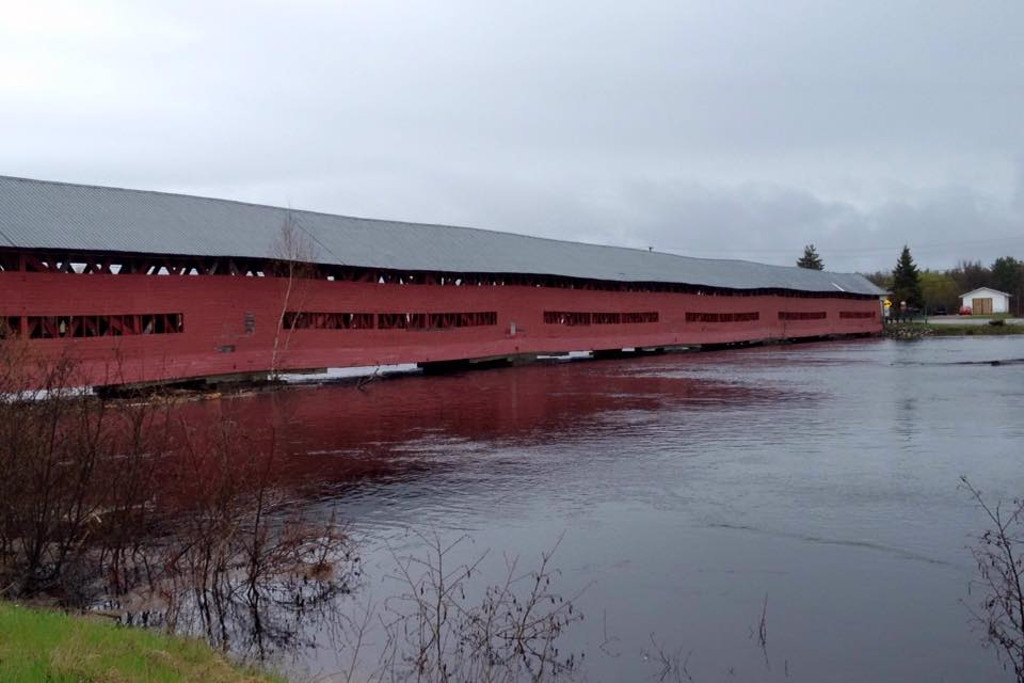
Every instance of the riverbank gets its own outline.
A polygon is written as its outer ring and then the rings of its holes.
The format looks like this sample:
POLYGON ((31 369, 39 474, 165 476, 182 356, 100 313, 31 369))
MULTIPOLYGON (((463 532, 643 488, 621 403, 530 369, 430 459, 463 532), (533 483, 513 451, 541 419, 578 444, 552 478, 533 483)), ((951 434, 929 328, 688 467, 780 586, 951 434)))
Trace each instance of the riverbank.
POLYGON ((935 336, 995 336, 1018 335, 1024 334, 1024 325, 996 324, 965 324, 957 325, 945 323, 940 324, 932 323, 892 323, 885 326, 884 335, 890 338, 899 339, 914 339, 935 336))
POLYGON ((168 682, 201 680, 210 683, 262 683, 281 682, 283 678, 246 670, 233 664, 199 640, 172 636, 140 628, 123 627, 94 618, 74 617, 58 611, 31 609, 0 601, 0 680, 9 681, 157 681, 168 682))
POLYGON ((976 325, 956 325, 927 323, 923 325, 932 330, 935 336, 993 336, 1016 335, 1024 334, 1024 326, 1007 324, 997 325, 990 324, 976 325))

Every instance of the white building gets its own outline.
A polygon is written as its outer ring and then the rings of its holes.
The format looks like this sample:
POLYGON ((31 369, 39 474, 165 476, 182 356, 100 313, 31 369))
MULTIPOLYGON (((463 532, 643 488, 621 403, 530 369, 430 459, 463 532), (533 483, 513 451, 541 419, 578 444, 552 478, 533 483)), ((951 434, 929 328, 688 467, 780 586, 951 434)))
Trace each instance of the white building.
POLYGON ((987 287, 982 287, 960 295, 962 309, 969 309, 973 315, 987 315, 1009 312, 1009 304, 1010 294, 987 287))

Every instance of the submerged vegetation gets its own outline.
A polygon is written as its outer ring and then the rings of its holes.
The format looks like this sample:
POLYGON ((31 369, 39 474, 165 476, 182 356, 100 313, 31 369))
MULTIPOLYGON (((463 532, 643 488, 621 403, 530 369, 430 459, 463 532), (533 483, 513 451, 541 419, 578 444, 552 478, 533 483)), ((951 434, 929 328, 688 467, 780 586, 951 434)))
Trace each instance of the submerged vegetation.
MULTIPOLYGON (((225 656, 276 668, 283 658, 327 638, 339 654, 332 681, 515 681, 585 680, 602 672, 583 666, 615 645, 605 623, 605 642, 586 654, 566 646, 564 636, 583 619, 577 594, 563 591, 549 551, 525 566, 517 557, 499 558, 497 573, 486 551, 470 557, 463 546, 469 539, 414 532, 407 550, 391 551, 392 566, 377 577, 387 589, 385 600, 360 602, 358 590, 367 584, 356 543, 327 503, 308 496, 301 506, 282 486, 284 438, 270 424, 255 428, 236 419, 227 401, 190 410, 169 396, 104 401, 75 391, 75 367, 68 361, 46 370, 46 401, 12 392, 22 371, 43 372, 11 346, 0 367, 0 592, 7 602, 0 602, 0 680, 162 680, 259 681, 280 679, 239 668, 225 656), (87 618, 14 606, 15 600, 93 615, 87 618), (160 630, 196 638, 170 637, 160 630)), ((972 548, 979 572, 972 607, 986 639, 1023 683, 1024 662, 1020 502, 1006 513, 964 482, 992 525, 972 548)), ((652 635, 638 667, 654 668, 652 680, 690 680, 689 653, 652 635)), ((767 594, 749 636, 770 668, 767 646, 767 594)), ((1007 325, 981 325, 970 329, 1006 333, 1007 325)), ((288 423, 286 401, 274 407, 288 423)))
POLYGON ((429 550, 420 555, 394 555, 393 597, 383 603, 367 606, 359 618, 337 613, 337 598, 355 590, 363 575, 355 543, 327 507, 305 511, 280 488, 280 443, 274 427, 241 425, 222 404, 212 420, 195 420, 171 397, 105 400, 78 392, 74 364, 67 360, 48 368, 35 367, 17 344, 0 345, 6 351, 0 359, 0 599, 29 601, 80 613, 101 613, 115 620, 107 623, 50 612, 35 612, 0 601, 0 677, 4 680, 248 680, 213 650, 262 664, 316 643, 311 624, 322 624, 348 659, 344 680, 547 681, 573 673, 579 658, 557 646, 564 629, 583 618, 572 601, 555 592, 549 553, 530 571, 508 557, 504 582, 480 585, 479 559, 469 564, 454 563, 450 556, 460 542, 444 543, 437 537, 419 536, 429 550), (43 397, 17 394, 27 371, 45 377, 43 397), (206 642, 175 639, 133 625, 201 638, 206 642))
POLYGON ((984 642, 995 650, 1006 669, 1012 671, 1018 683, 1024 683, 1024 499, 1013 499, 1009 505, 989 500, 965 477, 961 477, 961 485, 970 495, 985 516, 989 527, 977 537, 971 551, 976 562, 978 573, 972 587, 978 599, 977 605, 971 606, 973 618, 984 634, 984 642))
POLYGON ((190 422, 187 411, 172 411, 173 400, 103 400, 77 392, 74 364, 68 361, 38 369, 16 344, 7 344, 0 360, 0 598, 29 600, 78 612, 99 607, 127 625, 161 626, 178 633, 200 636, 219 650, 262 661, 297 644, 300 623, 336 595, 351 590, 360 575, 359 559, 344 528, 330 514, 304 515, 288 503, 276 483, 279 449, 273 428, 251 431, 223 411, 217 420, 190 422), (40 372, 45 379, 43 398, 17 394, 24 372, 40 372))

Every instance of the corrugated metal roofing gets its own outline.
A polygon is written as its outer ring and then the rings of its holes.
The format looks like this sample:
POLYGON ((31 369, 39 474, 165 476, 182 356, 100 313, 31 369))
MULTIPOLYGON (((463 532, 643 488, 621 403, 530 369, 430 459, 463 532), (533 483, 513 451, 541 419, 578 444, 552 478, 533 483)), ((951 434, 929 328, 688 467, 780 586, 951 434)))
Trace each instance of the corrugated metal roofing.
POLYGON ((79 185, 0 176, 0 244, 12 247, 84 251, 265 258, 278 255, 281 229, 288 218, 313 239, 315 262, 396 270, 543 274, 610 281, 675 283, 741 289, 775 288, 817 292, 842 291, 876 296, 882 292, 860 275, 818 271, 731 260, 700 259, 634 249, 585 244, 469 228, 365 219, 168 193, 79 185))
POLYGON ((1011 297, 1013 296, 1009 293, 989 287, 984 287, 984 286, 972 290, 968 292, 962 294, 957 298, 963 298, 968 297, 976 293, 980 292, 984 290, 996 293, 1007 297, 1011 297))

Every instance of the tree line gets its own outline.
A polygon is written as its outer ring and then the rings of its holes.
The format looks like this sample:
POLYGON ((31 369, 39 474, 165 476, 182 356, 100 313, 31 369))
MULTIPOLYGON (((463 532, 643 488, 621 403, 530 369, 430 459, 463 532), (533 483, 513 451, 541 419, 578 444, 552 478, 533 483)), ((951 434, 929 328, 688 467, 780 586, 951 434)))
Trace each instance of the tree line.
MULTIPOLYGON (((931 313, 944 310, 955 314, 960 308, 960 295, 981 287, 988 287, 1010 294, 1010 311, 1018 316, 1024 314, 1024 261, 1011 256, 1001 256, 987 266, 980 261, 961 260, 955 267, 945 270, 919 269, 914 262, 908 246, 904 246, 893 269, 889 271, 882 270, 864 275, 872 282, 881 288, 892 293, 894 302, 906 301, 909 308, 921 310, 931 313)), ((795 263, 798 267, 824 270, 824 262, 811 243, 805 247, 803 256, 795 263)))

